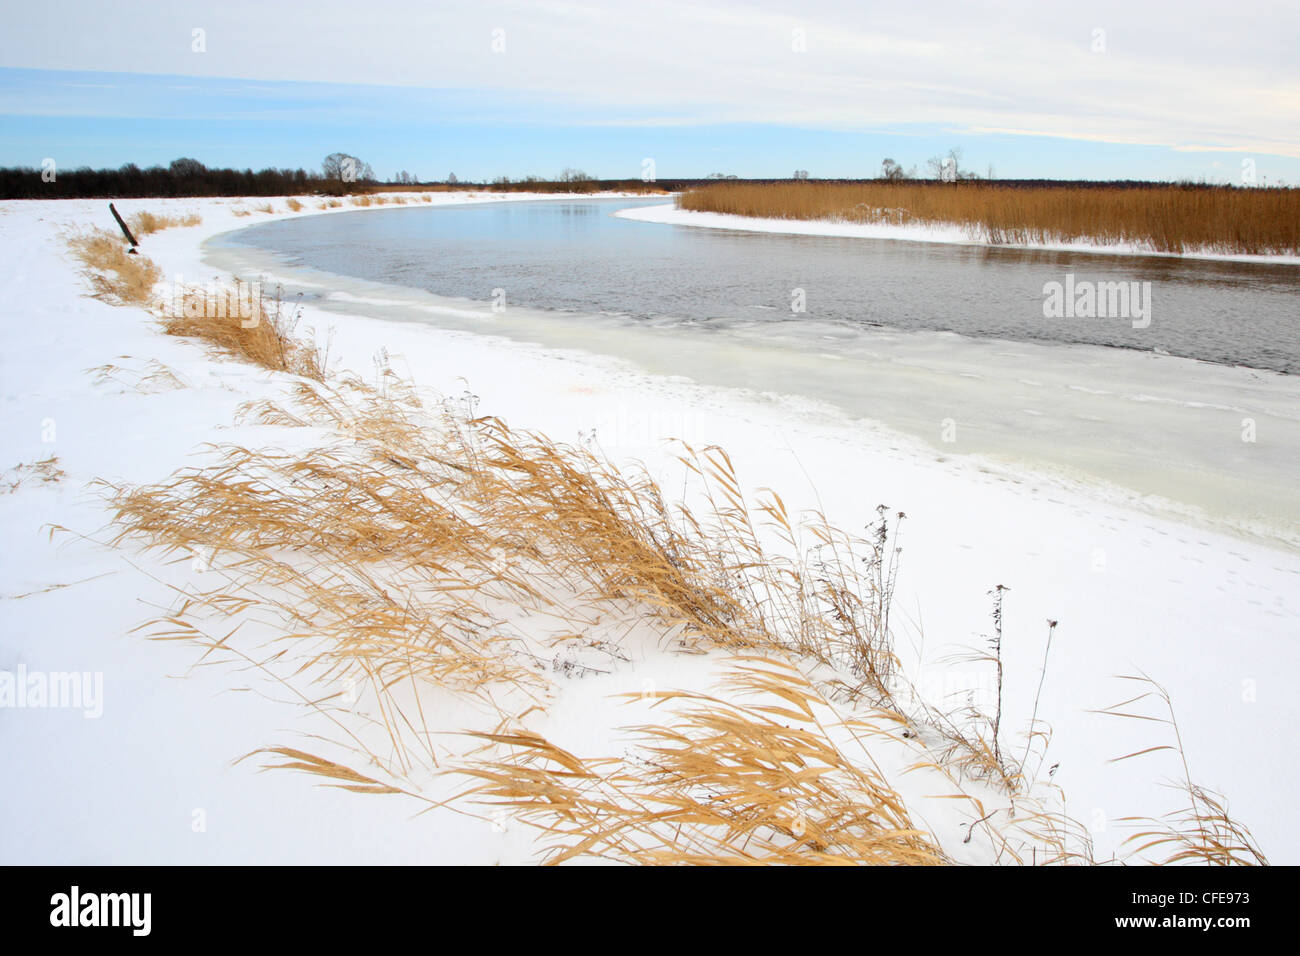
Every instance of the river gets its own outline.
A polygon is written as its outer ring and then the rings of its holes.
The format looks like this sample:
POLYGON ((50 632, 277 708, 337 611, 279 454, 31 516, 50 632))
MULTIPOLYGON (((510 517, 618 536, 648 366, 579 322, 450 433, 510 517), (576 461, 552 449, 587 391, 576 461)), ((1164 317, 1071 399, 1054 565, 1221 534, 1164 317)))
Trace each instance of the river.
POLYGON ((1300 547, 1300 378, 1288 373, 1300 369, 1300 266, 729 231, 625 220, 612 213, 645 201, 592 199, 399 208, 296 218, 257 225, 209 240, 209 261, 246 278, 273 271, 294 292, 321 308, 478 332, 627 359, 649 372, 784 400, 801 399, 923 439, 940 455, 974 453, 1000 465, 1031 469, 1157 511, 1172 512, 1244 535, 1300 547), (1141 312, 1100 317, 1047 317, 1045 288, 1129 282, 1141 312))

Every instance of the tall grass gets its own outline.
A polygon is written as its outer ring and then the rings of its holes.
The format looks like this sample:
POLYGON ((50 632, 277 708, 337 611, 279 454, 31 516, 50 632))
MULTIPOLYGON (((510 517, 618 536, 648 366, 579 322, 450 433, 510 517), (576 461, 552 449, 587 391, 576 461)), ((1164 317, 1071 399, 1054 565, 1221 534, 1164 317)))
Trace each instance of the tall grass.
POLYGON ((142 255, 129 252, 123 239, 102 229, 71 236, 66 240, 70 252, 80 262, 95 297, 113 304, 157 305, 161 326, 167 334, 198 339, 220 352, 269 370, 286 372, 319 381, 324 380, 327 358, 318 347, 298 336, 300 313, 287 307, 279 297, 268 299, 259 292, 255 298, 241 294, 237 287, 220 296, 219 304, 200 287, 183 288, 174 298, 156 298, 155 291, 163 275, 156 263, 142 255))
POLYGON ((904 801, 873 764, 867 740, 880 736, 882 728, 862 719, 843 721, 807 677, 786 661, 746 656, 738 658, 727 682, 727 696, 662 692, 655 696, 688 704, 671 724, 637 727, 642 757, 632 760, 583 760, 526 731, 478 735, 508 752, 504 758, 468 764, 462 771, 478 783, 466 795, 491 805, 504 806, 541 831, 552 845, 548 863, 586 855, 625 863, 726 865, 748 863, 933 865, 949 861, 930 836, 912 822, 904 801))
POLYGON ((783 219, 962 227, 972 239, 1010 244, 1084 242, 1103 245, 1130 244, 1144 250, 1173 253, 1197 251, 1239 254, 1300 254, 1300 189, 1256 189, 1188 187, 1017 187, 972 183, 888 183, 844 184, 795 182, 771 184, 721 184, 688 191, 677 199, 681 209, 783 219))
MULTIPOLYGON (((250 616, 270 622, 296 654, 292 669, 330 685, 351 681, 373 689, 387 742, 361 753, 365 779, 399 793, 411 790, 410 775, 442 766, 425 722, 418 695, 441 689, 512 705, 502 710, 503 731, 484 740, 503 749, 527 741, 526 753, 485 755, 459 769, 480 783, 461 799, 500 802, 525 778, 537 784, 509 806, 566 842, 558 858, 594 854, 630 862, 944 862, 933 841, 911 822, 902 798, 871 766, 864 739, 909 722, 891 709, 894 659, 875 601, 872 543, 837 532, 819 516, 792 522, 775 494, 752 506, 720 449, 683 450, 682 460, 703 484, 702 506, 668 505, 659 487, 643 472, 624 472, 585 448, 560 445, 489 418, 468 417, 451 402, 430 406, 389 372, 382 389, 352 379, 297 385, 295 408, 264 402, 247 406, 246 416, 265 425, 331 427, 349 439, 291 454, 228 446, 214 466, 180 472, 157 486, 112 489, 120 535, 176 555, 214 554, 223 570, 210 591, 186 590, 182 607, 155 622, 155 637, 195 641, 218 656, 232 651, 218 618, 250 616), (551 686, 545 661, 591 619, 612 616, 635 623, 680 649, 722 649, 741 655, 726 699, 664 692, 661 699, 698 704, 666 726, 643 728, 642 759, 597 758, 572 798, 571 812, 537 796, 552 787, 534 761, 557 751, 515 724, 551 686), (553 639, 520 633, 506 607, 562 625, 553 639), (799 550, 772 552, 761 543, 758 526, 765 521, 799 550), (832 695, 876 716, 844 719, 830 702, 832 695), (814 683, 790 661, 827 669, 814 683), (732 774, 733 800, 714 799, 732 774)), ((320 770, 297 749, 285 765, 339 779, 340 762, 318 757, 320 770)), ((1050 840, 1036 839, 1043 859, 1066 856, 1050 840)), ((1024 843, 1030 814, 1015 835, 996 839, 1024 843)), ((936 752, 924 759, 946 775, 936 752)))
POLYGON ((134 234, 140 238, 175 226, 190 227, 201 224, 202 218, 198 213, 191 213, 173 216, 156 214, 146 211, 139 211, 131 218, 130 225, 134 234))
MULTIPOLYGON (((170 545, 244 553, 254 563, 285 548, 330 549, 328 566, 355 568, 374 558, 400 573, 441 575, 463 602, 474 596, 547 603, 557 616, 584 602, 631 603, 678 643, 709 647, 788 649, 840 668, 843 692, 884 703, 894 655, 854 565, 871 553, 818 518, 794 525, 773 500, 762 503, 792 542, 800 526, 814 537, 812 560, 769 554, 759 541, 753 515, 738 495, 738 480, 721 450, 685 451, 682 459, 706 481, 707 513, 667 505, 658 486, 643 473, 624 473, 590 451, 510 429, 497 419, 463 419, 447 404, 428 410, 415 393, 394 379, 382 393, 353 379, 297 388, 298 410, 265 404, 250 407, 249 414, 266 424, 328 426, 342 431, 354 444, 285 457, 232 446, 212 472, 183 472, 170 483, 121 500, 121 518, 135 530, 170 538, 170 545)), ((458 604, 453 620, 477 618, 468 604, 458 604)))
MULTIPOLYGON (((669 503, 645 473, 618 469, 586 448, 561 445, 466 412, 449 399, 430 404, 387 370, 379 387, 348 378, 297 384, 293 406, 261 401, 245 407, 246 419, 268 425, 326 428, 347 439, 293 452, 227 446, 213 465, 182 471, 157 486, 112 488, 120 536, 178 556, 213 553, 220 569, 210 589, 184 589, 181 605, 153 623, 156 638, 194 641, 215 657, 239 653, 228 638, 238 621, 253 619, 280 635, 266 658, 328 687, 352 681, 373 691, 383 743, 356 743, 354 765, 292 748, 270 748, 271 765, 309 772, 362 792, 419 794, 421 774, 450 770, 473 781, 455 802, 503 807, 540 832, 552 863, 588 855, 628 863, 949 863, 949 858, 872 761, 873 741, 910 739, 916 766, 934 774, 971 808, 968 839, 989 840, 998 861, 1016 863, 1092 862, 1085 828, 1033 795, 1033 782, 999 761, 988 742, 945 714, 900 702, 900 677, 877 601, 889 529, 861 540, 834 530, 820 515, 792 521, 774 493, 751 503, 722 451, 683 449, 682 462, 703 486, 695 508, 669 503), (654 691, 673 716, 638 729, 636 747, 624 756, 571 754, 521 724, 551 693, 547 661, 589 621, 609 615, 649 628, 663 644, 735 654, 724 689, 716 694, 654 691), (467 695, 499 707, 500 728, 475 735, 488 749, 467 755, 432 743, 450 728, 428 725, 420 696, 441 691, 467 695), (559 625, 552 635, 522 632, 511 609, 559 625), (764 546, 761 525, 787 546, 764 546)), ((1226 825, 1214 816, 1193 816, 1167 832, 1190 834, 1226 825)), ((314 706, 331 695, 321 689, 297 692, 314 706)))
POLYGON ((314 344, 298 337, 299 313, 287 308, 280 298, 268 299, 259 292, 256 297, 241 297, 237 289, 222 298, 222 308, 214 308, 214 303, 205 290, 198 288, 183 289, 175 302, 166 303, 161 318, 162 327, 167 334, 198 339, 221 352, 267 369, 286 372, 319 381, 324 379, 326 358, 314 344))
POLYGON ((95 229, 69 237, 68 249, 84 269, 82 273, 90 284, 94 297, 113 304, 145 305, 151 298, 155 287, 162 277, 161 270, 147 257, 129 252, 127 244, 122 237, 101 229, 95 229))

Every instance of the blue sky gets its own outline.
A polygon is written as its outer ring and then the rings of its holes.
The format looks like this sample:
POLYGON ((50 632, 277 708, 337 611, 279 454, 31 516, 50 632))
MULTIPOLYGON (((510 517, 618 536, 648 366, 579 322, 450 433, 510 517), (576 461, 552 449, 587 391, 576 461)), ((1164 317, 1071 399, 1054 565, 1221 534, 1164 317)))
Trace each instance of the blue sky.
POLYGON ((0 165, 38 165, 49 156, 62 167, 165 163, 184 154, 221 167, 317 167, 325 153, 347 150, 370 162, 382 178, 403 168, 428 179, 544 175, 574 165, 602 178, 636 178, 649 157, 661 178, 710 175, 788 176, 796 167, 827 178, 875 175, 886 155, 924 172, 926 158, 959 146, 966 168, 1007 177, 1202 179, 1237 183, 1247 158, 1261 181, 1300 183, 1300 76, 1290 44, 1300 33, 1300 4, 1245 6, 1192 30, 1197 4, 1095 4, 1082 16, 1073 7, 1011 2, 982 10, 941 0, 900 15, 894 6, 816 2, 797 4, 485 3, 460 5, 373 0, 362 20, 354 3, 319 0, 307 15, 299 5, 239 0, 185 7, 144 1, 127 8, 86 3, 13 7, 0 42, 0 165))

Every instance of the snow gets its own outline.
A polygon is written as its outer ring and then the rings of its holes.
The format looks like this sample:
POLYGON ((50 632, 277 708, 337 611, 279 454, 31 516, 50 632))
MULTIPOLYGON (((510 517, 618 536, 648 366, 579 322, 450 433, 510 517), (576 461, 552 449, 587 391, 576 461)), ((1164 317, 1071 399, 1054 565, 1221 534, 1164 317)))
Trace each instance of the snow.
MULTIPOLYGON (((621 210, 616 215, 638 221, 720 229, 800 235, 880 239, 972 245, 989 245, 984 239, 973 238, 967 230, 957 225, 897 225, 886 223, 861 223, 824 220, 803 220, 754 217, 679 209, 674 203, 621 210)), ((1100 244, 1079 242, 1021 244, 1003 243, 1004 248, 1024 248, 1122 255, 1166 256, 1177 258, 1202 258, 1229 261, 1300 264, 1300 256, 1231 254, 1190 249, 1182 254, 1150 251, 1131 243, 1100 244)))
MULTIPOLYGON (((1133 693, 1116 675, 1144 671, 1169 687, 1196 782, 1224 792, 1273 862, 1300 863, 1300 833, 1292 813, 1300 783, 1286 740, 1300 713, 1292 682, 1300 669, 1300 556, 1291 549, 1134 508, 1040 474, 966 455, 939 455, 924 442, 794 395, 765 395, 649 373, 634 361, 524 343, 478 328, 384 320, 368 297, 347 292, 346 312, 306 309, 305 324, 331 336, 331 364, 367 374, 382 347, 398 370, 451 397, 472 389, 480 411, 570 442, 595 429, 601 448, 617 461, 639 458, 672 489, 682 478, 662 437, 725 445, 747 488, 778 488, 791 511, 819 507, 838 526, 861 530, 881 502, 908 514, 894 621, 902 662, 931 700, 988 686, 986 671, 944 661, 990 632, 988 589, 1005 584, 1006 749, 1020 753, 1039 678, 1047 619, 1059 620, 1038 714, 1055 732, 1046 763, 1104 857, 1128 835, 1118 817, 1164 813, 1181 804, 1162 783, 1180 772, 1168 753, 1112 764, 1110 758, 1167 741, 1152 725, 1092 713, 1133 693)), ((27 483, 0 497, 0 670, 103 672, 103 716, 91 720, 75 709, 0 709, 0 863, 243 863, 521 863, 536 857, 531 835, 519 825, 441 810, 415 816, 422 806, 397 797, 357 796, 291 773, 258 773, 259 760, 233 761, 262 746, 301 744, 301 735, 328 730, 252 673, 196 665, 195 647, 149 641, 137 628, 171 603, 188 567, 108 546, 110 517, 94 481, 145 483, 211 459, 206 442, 283 443, 282 430, 234 422, 237 406, 253 397, 284 399, 286 383, 276 375, 207 356, 197 344, 163 336, 142 309, 112 307, 89 298, 62 244, 65 229, 93 223, 111 228, 105 201, 0 203, 0 290, 8 306, 0 336, 0 425, 7 469, 56 453, 67 477, 55 484, 27 483), (174 371, 183 388, 135 387, 154 361, 174 371)), ((644 687, 708 689, 725 662, 716 656, 674 655, 647 643, 622 668, 591 678, 561 681, 533 728, 578 753, 617 754, 645 711, 609 699, 644 687)), ((214 273, 201 243, 216 234, 274 217, 234 215, 259 200, 122 200, 120 211, 200 212, 203 225, 149 235, 141 247, 166 273, 203 282, 214 273)), ((979 842, 961 843, 970 814, 934 795, 933 779, 904 772, 912 752, 881 743, 880 765, 944 845, 964 860, 981 861, 979 842)), ((481 721, 470 705, 447 698, 437 712, 449 731, 481 721)), ((435 202, 514 201, 541 197, 439 194, 435 202)))

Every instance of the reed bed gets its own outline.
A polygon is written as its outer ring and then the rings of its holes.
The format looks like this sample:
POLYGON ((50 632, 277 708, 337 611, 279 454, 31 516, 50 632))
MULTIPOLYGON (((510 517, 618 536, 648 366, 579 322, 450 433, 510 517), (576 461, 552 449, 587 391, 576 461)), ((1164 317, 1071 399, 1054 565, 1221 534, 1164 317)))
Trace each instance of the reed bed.
MULTIPOLYGON (((451 404, 428 409, 415 393, 394 378, 381 392, 352 379, 343 383, 301 384, 294 411, 274 403, 250 406, 247 413, 262 424, 330 426, 354 444, 283 457, 232 446, 222 450, 222 464, 206 471, 179 473, 172 482, 119 499, 119 521, 173 547, 236 553, 255 561, 296 547, 328 553, 332 568, 361 566, 373 558, 402 574, 450 575, 441 590, 448 595, 486 594, 494 600, 550 604, 556 614, 567 613, 575 601, 633 605, 679 646, 750 648, 790 647, 844 669, 846 692, 883 701, 892 654, 862 582, 849 583, 860 551, 832 554, 819 546, 815 570, 765 557, 729 462, 716 448, 683 455, 691 468, 720 487, 727 509, 704 520, 685 507, 668 508, 658 488, 644 473, 625 474, 587 449, 555 444, 543 436, 516 433, 495 418, 459 418, 451 404)), ((808 524, 821 541, 834 543, 834 534, 818 520, 808 524)), ((480 619, 468 605, 458 605, 453 620, 480 619)), ((263 571, 283 583, 279 567, 263 571)))
POLYGON ((1179 254, 1198 251, 1228 254, 1300 255, 1300 189, 1169 186, 1165 187, 1018 187, 977 183, 888 183, 844 184, 793 182, 786 184, 718 184, 688 191, 677 199, 681 209, 755 217, 859 223, 961 227, 970 238, 996 244, 1086 243, 1100 245, 1130 244, 1142 250, 1179 254))
MULTIPOLYGON (((419 775, 449 770, 473 781, 456 802, 505 808, 541 834, 549 863, 589 856, 629 863, 950 863, 871 760, 873 742, 911 739, 916 772, 931 772, 972 808, 970 825, 1005 863, 1092 863, 1087 833, 1011 766, 996 766, 987 740, 955 719, 899 703, 900 679, 881 610, 897 549, 896 522, 861 540, 835 532, 819 516, 792 522, 774 494, 751 506, 720 449, 683 450, 682 463, 701 483, 700 506, 669 505, 648 475, 621 471, 586 448, 566 446, 467 413, 454 402, 428 403, 389 371, 380 387, 349 378, 295 385, 294 403, 250 403, 244 416, 265 425, 326 428, 344 439, 294 453, 227 446, 213 465, 180 472, 157 486, 112 489, 121 545, 132 539, 174 555, 211 554, 222 569, 212 589, 186 589, 180 606, 152 623, 155 638, 196 642, 215 657, 232 653, 231 628, 251 617, 271 627, 275 661, 327 688, 349 681, 372 689, 384 741, 355 748, 356 766, 294 748, 271 748, 272 766, 309 772, 363 792, 419 794, 419 775), (637 727, 634 753, 617 757, 572 755, 525 727, 527 714, 550 699, 555 646, 583 633, 584 623, 614 613, 650 629, 665 648, 730 651, 736 661, 722 694, 656 692, 674 715, 667 723, 637 727), (429 726, 420 700, 443 692, 468 695, 500 706, 500 728, 473 736, 488 748, 467 757, 432 740, 455 728, 429 726), (797 550, 764 548, 756 528, 765 521, 797 550), (561 622, 549 636, 522 628, 519 611, 529 618, 561 622)), ((1224 825, 1195 815, 1169 834, 1224 825)), ((324 690, 301 692, 304 700, 329 699, 324 690)))
MULTIPOLYGON (((457 769, 486 783, 491 773, 535 777, 534 758, 551 746, 514 725, 551 690, 545 659, 589 620, 614 614, 649 627, 665 647, 795 656, 828 669, 817 685, 787 662, 750 659, 730 686, 731 697, 764 694, 768 700, 750 707, 698 695, 660 694, 696 704, 670 727, 643 728, 642 756, 633 762, 598 758, 573 812, 581 822, 559 859, 591 853, 636 862, 742 862, 944 862, 933 841, 910 822, 901 797, 863 760, 860 736, 877 729, 838 718, 826 695, 866 705, 877 721, 901 729, 908 721, 886 708, 893 662, 869 577, 851 581, 857 564, 873 561, 880 544, 838 535, 816 517, 812 562, 767 556, 729 460, 716 449, 682 453, 685 463, 705 484, 705 513, 669 506, 645 473, 625 474, 588 450, 513 431, 496 419, 468 417, 449 402, 430 407, 391 373, 382 390, 354 380, 298 384, 293 408, 265 401, 246 407, 247 419, 270 425, 333 428, 348 440, 293 454, 226 446, 213 466, 183 471, 157 486, 111 489, 122 545, 129 537, 173 555, 211 554, 222 570, 211 590, 186 590, 180 607, 152 623, 155 638, 193 641, 217 656, 230 653, 228 618, 273 622, 276 643, 294 651, 292 670, 328 687, 352 681, 374 689, 386 740, 357 753, 372 792, 411 792, 411 775, 441 767, 448 755, 435 746, 418 706, 419 694, 451 692, 514 704, 502 713, 503 732, 481 738, 499 746, 529 739, 532 749, 519 760, 490 754, 457 769), (780 753, 767 779, 747 781, 730 808, 700 795, 721 786, 724 771, 699 777, 712 764, 755 765, 780 753), (562 624, 551 638, 523 633, 509 607, 562 624), (613 797, 623 816, 608 831, 584 830, 613 797), (827 732, 851 729, 851 758, 827 732), (797 817, 811 834, 782 835, 797 817), (799 731, 787 727, 791 715, 811 720, 799 731), (656 803, 652 816, 634 809, 656 803)), ((296 750, 285 766, 337 779, 344 763, 296 750)), ((764 512, 794 540, 798 532, 773 495, 764 512)), ((510 806, 531 823, 558 809, 525 801, 510 806)), ((464 800, 502 799, 501 786, 464 793, 464 800)), ((1038 842, 1043 859, 1061 854, 1038 842)))

